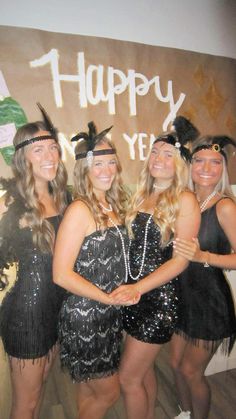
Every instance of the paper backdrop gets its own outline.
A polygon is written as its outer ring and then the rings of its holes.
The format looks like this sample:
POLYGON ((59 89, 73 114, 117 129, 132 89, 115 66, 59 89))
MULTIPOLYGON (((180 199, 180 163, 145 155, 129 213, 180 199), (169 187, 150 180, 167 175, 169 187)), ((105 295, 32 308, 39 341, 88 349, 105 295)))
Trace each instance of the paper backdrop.
MULTIPOLYGON (((122 164, 125 183, 135 184, 142 165, 155 136, 170 128, 171 122, 177 114, 186 116, 205 134, 226 134, 236 138, 236 60, 232 59, 180 50, 101 38, 48 32, 39 30, 0 26, 0 145, 1 149, 0 162, 0 176, 9 176, 11 172, 7 164, 12 138, 17 127, 28 121, 40 120, 40 113, 36 105, 38 101, 44 106, 60 133, 60 139, 64 152, 63 156, 65 160, 71 184, 74 161, 72 145, 69 140, 76 132, 86 130, 88 121, 94 120, 99 131, 113 124, 111 137, 116 145, 122 164)), ((236 183, 236 158, 230 160, 230 178, 232 183, 236 183)))

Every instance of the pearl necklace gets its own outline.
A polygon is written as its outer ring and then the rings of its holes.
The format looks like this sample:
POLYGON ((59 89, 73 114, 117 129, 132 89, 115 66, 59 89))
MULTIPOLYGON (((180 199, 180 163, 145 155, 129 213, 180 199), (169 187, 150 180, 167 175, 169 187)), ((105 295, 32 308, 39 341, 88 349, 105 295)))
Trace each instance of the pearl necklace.
POLYGON ((200 205, 200 211, 203 212, 207 206, 209 202, 217 193, 218 192, 214 190, 211 194, 207 196, 207 197, 200 205))
POLYGON ((131 241, 130 239, 129 245, 127 258, 128 260, 128 272, 130 277, 135 281, 140 278, 144 265, 145 257, 146 255, 147 239, 149 225, 151 221, 152 217, 152 215, 150 215, 148 219, 145 227, 144 240, 143 251, 141 263, 139 271, 137 275, 135 276, 132 275, 130 264, 130 251, 131 241))
POLYGON ((153 189, 158 190, 164 190, 168 188, 169 188, 170 185, 166 186, 168 185, 159 185, 154 183, 153 185, 153 189))
POLYGON ((125 245, 123 236, 119 228, 109 216, 108 218, 109 222, 115 227, 119 235, 121 241, 122 247, 123 256, 125 265, 125 277, 124 282, 127 283, 128 277, 128 264, 127 260, 126 253, 125 245))
POLYGON ((112 206, 110 203, 108 208, 106 207, 101 203, 99 203, 100 207, 105 211, 108 212, 112 212, 113 210, 112 206))

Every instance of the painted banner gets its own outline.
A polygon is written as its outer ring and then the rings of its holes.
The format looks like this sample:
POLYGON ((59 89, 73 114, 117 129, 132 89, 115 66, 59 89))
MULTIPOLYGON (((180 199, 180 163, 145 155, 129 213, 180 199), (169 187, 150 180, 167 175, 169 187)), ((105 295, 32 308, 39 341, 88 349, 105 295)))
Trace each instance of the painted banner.
MULTIPOLYGON (((156 136, 162 132, 170 129, 171 122, 177 114, 186 116, 198 127, 202 134, 226 134, 236 138, 236 60, 228 58, 174 49, 94 37, 47 32, 39 30, 0 26, 0 176, 9 176, 11 173, 9 164, 12 151, 12 139, 16 129, 27 121, 39 120, 41 115, 35 103, 40 102, 47 111, 60 133, 60 140, 63 147, 63 155, 68 171, 71 184, 74 163, 73 146, 69 139, 78 132, 87 130, 87 123, 93 119, 99 132, 112 124, 111 137, 117 148, 122 164, 125 182, 130 185, 135 184, 144 160, 156 136)), ((229 161, 231 182, 236 184, 236 172, 235 157, 229 161)))

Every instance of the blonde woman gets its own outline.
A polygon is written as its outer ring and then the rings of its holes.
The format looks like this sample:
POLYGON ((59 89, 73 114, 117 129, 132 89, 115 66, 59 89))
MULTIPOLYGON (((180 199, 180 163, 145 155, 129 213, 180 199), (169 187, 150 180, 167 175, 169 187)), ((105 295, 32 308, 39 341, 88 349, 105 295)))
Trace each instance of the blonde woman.
POLYGON ((52 281, 52 253, 54 245, 55 234, 67 203, 66 183, 67 175, 61 159, 61 152, 56 131, 42 108, 44 122, 38 122, 26 124, 17 131, 14 140, 15 152, 12 165, 14 179, 2 181, 2 187, 7 191, 1 202, 0 241, 0 263, 1 273, 4 279, 4 268, 8 268, 12 262, 17 262, 17 275, 15 283, 3 300, 0 311, 0 330, 5 350, 9 356, 11 378, 12 384, 12 400, 11 419, 37 419, 39 415, 40 400, 42 396, 43 385, 54 357, 57 339, 57 329, 58 315, 64 293, 52 281))
POLYGON ((223 352, 228 355, 233 347, 236 337, 236 321, 234 304, 230 289, 222 269, 236 269, 236 203, 229 182, 227 168, 227 155, 230 151, 230 145, 236 147, 236 141, 226 136, 204 136, 194 144, 191 163, 191 183, 199 202, 202 215, 198 239, 196 237, 190 240, 175 240, 175 252, 191 261, 186 271, 181 274, 180 283, 180 314, 171 346, 172 352, 171 361, 175 376, 177 389, 182 411, 176 418, 190 418, 193 413, 194 419, 206 419, 209 413, 210 405, 210 389, 205 375, 205 371, 210 361, 220 344, 223 352))
POLYGON ((93 122, 88 124, 89 132, 79 134, 73 139, 81 140, 75 147, 76 161, 74 172, 74 180, 76 199, 69 207, 66 212, 58 233, 54 257, 54 281, 69 291, 68 298, 64 301, 61 312, 59 326, 61 363, 69 372, 73 380, 78 383, 77 388, 78 413, 80 419, 99 419, 103 418, 107 410, 119 398, 119 387, 118 372, 120 357, 120 347, 122 335, 122 322, 120 306, 113 306, 113 301, 108 294, 127 279, 126 247, 127 237, 124 226, 124 206, 126 197, 121 181, 121 167, 114 147, 106 136, 110 128, 98 134, 95 126, 93 122))
POLYGON ((132 201, 131 208, 127 216, 127 225, 132 238, 128 254, 129 285, 123 286, 112 293, 113 298, 140 292, 142 296, 138 304, 124 308, 123 316, 124 328, 127 334, 120 370, 120 379, 128 419, 154 419, 154 412, 157 389, 154 367, 155 359, 162 345, 171 339, 177 319, 177 312, 176 277, 186 268, 188 263, 185 258, 172 253, 172 242, 174 237, 190 238, 197 233, 200 219, 199 206, 193 193, 187 190, 189 150, 184 146, 188 140, 192 140, 197 134, 196 129, 184 117, 177 117, 174 122, 175 131, 159 136, 154 143, 143 170, 138 190, 132 201))

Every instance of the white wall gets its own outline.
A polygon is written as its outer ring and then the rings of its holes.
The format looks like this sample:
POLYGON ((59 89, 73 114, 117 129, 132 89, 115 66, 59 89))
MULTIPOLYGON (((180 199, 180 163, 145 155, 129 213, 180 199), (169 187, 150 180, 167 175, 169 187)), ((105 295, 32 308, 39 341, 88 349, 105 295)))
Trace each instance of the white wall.
POLYGON ((236 0, 230 0, 114 0, 41 0, 37 2, 30 0, 0 0, 0 25, 18 26, 42 29, 51 31, 89 35, 139 42, 147 44, 177 48, 236 58, 236 0))

